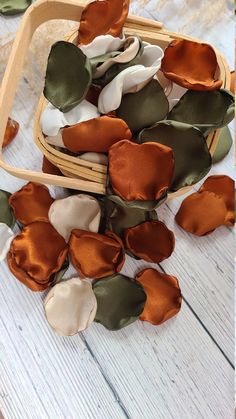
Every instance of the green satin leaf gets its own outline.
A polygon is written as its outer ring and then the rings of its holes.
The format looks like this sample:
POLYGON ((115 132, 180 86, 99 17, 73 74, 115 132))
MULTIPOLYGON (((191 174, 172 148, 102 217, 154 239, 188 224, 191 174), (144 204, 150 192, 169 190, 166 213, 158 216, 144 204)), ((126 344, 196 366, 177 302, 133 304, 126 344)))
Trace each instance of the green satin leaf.
POLYGON ((190 124, 195 126, 201 130, 205 136, 217 129, 224 126, 231 122, 234 117, 234 97, 229 91, 222 89, 218 90, 210 91, 196 91, 188 90, 170 112, 167 117, 168 120, 173 120, 190 124))
POLYGON ((8 225, 11 229, 14 227, 16 220, 13 212, 9 204, 9 197, 12 195, 8 192, 3 190, 0 190, 0 222, 8 225))
POLYGON ((0 14, 7 15, 5 16, 16 15, 22 13, 30 6, 32 1, 30 0, 1 0, 0 3, 0 14))
POLYGON ((68 112, 82 101, 86 95, 92 80, 91 65, 89 60, 78 47, 71 43, 63 41, 60 41, 55 43, 52 47, 49 55, 45 80, 44 95, 56 108, 63 112, 68 112))
POLYGON ((200 130, 190 125, 178 122, 166 120, 158 123, 151 127, 143 130, 139 135, 138 142, 143 143, 153 141, 167 146, 173 149, 175 162, 174 176, 171 188, 171 191, 176 191, 181 188, 186 186, 190 186, 201 180, 209 171, 212 165, 212 159, 210 154, 204 137, 200 130))
POLYGON ((95 321, 101 324, 109 330, 118 330, 127 326, 137 320, 139 316, 143 311, 146 300, 146 294, 142 286, 136 281, 123 275, 119 274, 96 281, 93 285, 93 290, 96 297, 98 306, 95 321))
POLYGON ((232 136, 228 126, 226 126, 222 128, 221 131, 219 138, 218 143, 216 147, 215 151, 212 157, 213 164, 220 162, 229 152, 233 143, 232 136))
POLYGON ((146 85, 143 89, 136 93, 131 93, 127 94, 122 97, 121 105, 116 112, 116 116, 124 120, 132 131, 136 132, 141 130, 146 127, 149 127, 158 121, 163 120, 166 116, 169 110, 169 103, 167 98, 162 87, 157 80, 153 79, 146 85))

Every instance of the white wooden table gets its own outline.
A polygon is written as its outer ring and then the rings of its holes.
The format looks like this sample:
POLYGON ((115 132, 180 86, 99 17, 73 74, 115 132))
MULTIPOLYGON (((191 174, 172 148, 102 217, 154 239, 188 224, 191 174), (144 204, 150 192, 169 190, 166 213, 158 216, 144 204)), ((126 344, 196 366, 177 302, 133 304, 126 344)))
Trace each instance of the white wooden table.
MULTIPOLYGON (((99 324, 94 324, 85 332, 71 338, 58 338, 48 326, 44 317, 41 294, 34 294, 18 282, 10 273, 5 262, 0 267, 0 410, 6 418, 23 419, 114 419, 118 418, 147 419, 228 419, 233 417, 234 348, 233 341, 233 310, 234 288, 233 282, 234 238, 233 231, 225 227, 220 228, 209 236, 201 238, 194 237, 186 233, 175 224, 174 216, 183 198, 179 198, 161 207, 158 211, 159 216, 176 235, 176 249, 173 255, 158 268, 179 278, 184 300, 181 312, 176 318, 159 327, 155 327, 139 321, 118 332, 109 332, 99 324)), ((191 21, 189 13, 204 13, 203 8, 209 8, 211 2, 189 1, 190 9, 182 14, 181 7, 188 2, 182 0, 146 2, 145 10, 140 8, 137 2, 133 2, 132 10, 165 22, 165 26, 172 30, 178 30, 186 24, 185 32, 215 44, 227 57, 233 67, 234 25, 233 19, 227 11, 219 18, 202 25, 201 19, 191 21)), ((26 79, 19 89, 12 114, 21 124, 21 129, 16 141, 6 151, 6 158, 11 164, 40 170, 41 154, 33 144, 32 124, 28 122, 33 105, 37 99, 28 89, 26 79)), ((0 171, 0 188, 14 192, 25 183, 0 171)), ((211 173, 234 175, 233 158, 231 154, 224 161, 213 168, 211 173)), ((20 18, 0 18, 0 35, 16 29, 20 18)), ((128 258, 123 272, 132 275, 149 264, 128 258)), ((57 196, 62 193, 59 189, 53 189, 57 196)))

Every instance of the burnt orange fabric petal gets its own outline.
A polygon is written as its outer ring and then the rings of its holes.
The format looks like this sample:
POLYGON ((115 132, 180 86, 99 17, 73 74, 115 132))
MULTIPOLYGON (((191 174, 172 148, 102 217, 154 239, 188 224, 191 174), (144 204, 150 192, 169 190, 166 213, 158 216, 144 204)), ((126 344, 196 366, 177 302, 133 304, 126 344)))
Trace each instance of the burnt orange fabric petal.
POLYGON ((199 236, 202 236, 210 233, 220 226, 224 224, 227 213, 227 209, 223 198, 219 196, 212 192, 204 191, 200 193, 197 192, 189 196, 183 201, 177 214, 175 218, 177 223, 186 231, 199 236))
POLYGON ((216 54, 213 48, 208 44, 185 40, 173 40, 165 50, 161 68, 165 76, 166 77, 183 87, 194 90, 214 90, 219 89, 222 85, 222 81, 216 79, 215 74, 218 67, 216 54))
POLYGON ((55 273, 59 271, 65 261, 68 251, 66 242, 53 227, 49 222, 36 221, 26 226, 18 236, 12 241, 8 256, 8 264, 11 271, 15 277, 32 290, 35 291, 41 291, 47 288, 53 279, 55 273))
POLYGON ((231 74, 230 89, 231 93, 235 94, 235 71, 231 71, 230 76, 231 74))
POLYGON ((235 218, 234 185, 234 180, 226 175, 214 175, 207 178, 198 192, 207 191, 213 192, 217 195, 221 197, 224 201, 227 209, 227 213, 225 221, 225 225, 234 226, 235 218))
POLYGON ((44 156, 43 155, 42 171, 45 173, 54 175, 63 176, 63 175, 59 168, 53 164, 44 156))
POLYGON ((108 34, 113 35, 111 36, 116 37, 120 36, 121 32, 127 18, 129 11, 130 0, 123 0, 123 7, 122 12, 118 20, 113 24, 108 32, 108 34))
POLYGON ((103 117, 94 118, 63 129, 62 134, 63 141, 66 147, 71 151, 76 153, 89 151, 96 152, 107 152, 112 145, 117 142, 124 139, 132 139, 132 134, 127 125, 123 120, 112 116, 101 116, 103 117))
POLYGON ((125 256, 123 244, 120 238, 108 230, 105 235, 89 232, 82 230, 75 229, 72 232, 69 244, 69 249, 71 261, 76 270, 85 277, 97 279, 118 273, 121 269, 125 260, 125 256))
POLYGON ((159 263, 169 257, 172 253, 174 249, 175 243, 175 238, 173 232, 169 230, 163 222, 159 221, 147 221, 136 226, 126 229, 124 234, 125 238, 125 246, 131 253, 140 258, 148 262, 159 263))
POLYGON ((25 225, 29 224, 35 221, 48 221, 48 212, 50 207, 54 200, 50 195, 47 187, 46 186, 31 182, 30 182, 17 192, 10 196, 9 203, 13 210, 16 218, 21 224, 25 225))
POLYGON ((136 144, 129 141, 120 141, 111 147, 109 151, 109 174, 111 185, 116 194, 126 201, 139 200, 156 200, 160 199, 170 186, 172 182, 174 167, 174 161, 172 149, 159 143, 149 142, 142 144, 136 144))
POLYGON ((8 118, 7 126, 6 129, 3 142, 3 148, 9 145, 13 140, 16 136, 19 130, 19 123, 14 120, 10 118, 8 118))
POLYGON ((157 270, 149 268, 142 271, 137 275, 136 279, 143 287, 146 293, 147 297, 146 303, 144 307, 144 310, 140 316, 140 320, 149 322, 155 325, 159 325, 168 320, 177 314, 181 307, 182 299, 181 292, 177 278, 157 271, 157 270))
POLYGON ((99 96, 101 92, 102 88, 100 86, 92 85, 94 84, 90 85, 90 86, 85 99, 89 102, 93 104, 93 105, 97 107, 98 106, 98 102, 99 96))

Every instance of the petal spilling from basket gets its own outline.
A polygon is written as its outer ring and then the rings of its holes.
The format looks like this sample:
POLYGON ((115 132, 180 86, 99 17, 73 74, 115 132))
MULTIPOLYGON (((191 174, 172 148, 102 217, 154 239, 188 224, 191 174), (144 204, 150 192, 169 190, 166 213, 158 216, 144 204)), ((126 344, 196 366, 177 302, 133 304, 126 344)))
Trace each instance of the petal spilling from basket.
POLYGON ((235 218, 234 185, 234 180, 226 175, 214 175, 207 178, 199 190, 199 192, 206 191, 212 192, 219 196, 224 200, 227 210, 227 215, 225 220, 225 224, 229 226, 234 226, 235 218))
POLYGON ((129 0, 101 0, 99 1, 94 1, 88 4, 84 9, 82 13, 80 21, 79 34, 79 42, 82 44, 88 44, 92 42, 97 36, 109 34, 115 37, 120 36, 125 21, 128 14, 129 6, 129 0))
POLYGON ((150 142, 156 142, 172 148, 174 154, 175 164, 174 175, 171 187, 171 191, 175 191, 186 186, 190 186, 201 180, 209 171, 212 165, 212 159, 210 154, 204 137, 200 130, 190 125, 173 121, 162 121, 142 131, 139 136, 139 142, 143 143, 150 142))
POLYGON ((96 152, 107 152, 111 146, 121 140, 126 139, 130 140, 132 138, 132 134, 127 125, 123 120, 110 116, 104 116, 80 123, 62 130, 62 137, 64 146, 71 151, 77 153, 89 151, 96 152))
POLYGON ((133 227, 127 229, 124 234, 125 240, 125 248, 133 255, 148 262, 155 263, 159 263, 166 259, 171 255, 174 250, 175 244, 175 238, 173 232, 169 230, 163 222, 157 221, 147 221, 133 227))
POLYGON ((222 85, 222 81, 217 79, 216 74, 218 67, 217 58, 214 49, 210 45, 193 41, 183 39, 181 40, 174 40, 169 44, 164 53, 164 57, 162 61, 162 70, 165 76, 181 86, 193 90, 214 90, 219 89, 222 85))
POLYGON ((59 176, 63 176, 63 175, 59 168, 52 163, 44 156, 43 155, 42 172, 45 173, 59 176))
POLYGON ((109 330, 118 330, 127 326, 137 320, 139 316, 143 311, 146 300, 146 295, 142 286, 135 280, 123 275, 119 274, 109 278, 101 279, 93 284, 93 288, 97 301, 98 306, 95 321, 101 324, 109 330))
POLYGON ((54 200, 51 196, 46 186, 31 182, 30 182, 16 192, 10 196, 9 201, 10 205, 14 212, 16 218, 21 224, 26 225, 31 223, 35 221, 48 221, 48 212, 50 207, 54 200))
POLYGON ((234 116, 234 96, 227 90, 222 89, 209 92, 200 92, 188 90, 174 107, 168 115, 168 119, 186 123, 196 126, 198 128, 206 135, 218 128, 223 127, 233 120, 234 116))
POLYGON ((16 15, 22 13, 30 6, 32 1, 30 0, 3 0, 0 5, 0 14, 7 15, 16 15))
POLYGON ((2 190, 0 190, 0 223, 3 223, 7 225, 8 227, 13 228, 15 224, 16 220, 14 214, 14 213, 9 203, 9 199, 11 195, 9 192, 2 190))
POLYGON ((143 128, 148 127, 159 121, 163 120, 166 116, 169 110, 169 104, 166 96, 163 89, 157 80, 153 79, 146 85, 143 89, 136 93, 130 93, 123 96, 121 102, 120 106, 117 110, 116 115, 120 118, 124 120, 132 131, 136 132, 142 130, 143 128))
POLYGON ((121 270, 125 260, 124 248, 121 239, 113 233, 108 231, 105 235, 98 234, 81 230, 73 230, 71 236, 69 244, 69 249, 71 261, 76 270, 85 277, 98 279, 104 277, 115 274, 121 270))
POLYGON ((174 171, 174 161, 172 149, 163 145, 155 143, 136 144, 126 140, 124 140, 112 146, 109 151, 109 174, 111 185, 116 194, 126 201, 139 200, 158 200, 162 198, 171 185, 174 171))
POLYGON ((7 224, 0 222, 0 262, 4 260, 6 257, 11 245, 12 240, 14 239, 14 235, 13 231, 9 228, 7 224))
POLYGON ((143 321, 146 321, 155 325, 159 325, 173 317, 180 311, 182 300, 181 290, 180 290, 178 281, 176 277, 161 273, 155 269, 149 268, 142 271, 136 276, 136 280, 143 286, 147 296, 147 300, 142 313, 139 318, 143 321))
POLYGON ((48 59, 44 90, 44 94, 47 99, 51 103, 62 112, 68 112, 81 102, 85 97, 88 91, 92 78, 91 66, 89 60, 78 47, 71 43, 63 41, 58 41, 52 47, 48 59))
POLYGON ((119 37, 114 37, 111 35, 100 35, 95 38, 92 42, 86 45, 79 45, 79 47, 86 56, 91 59, 111 52, 120 50, 125 41, 125 36, 119 37))
POLYGON ((34 291, 42 291, 46 289, 53 280, 54 274, 60 270, 64 263, 68 252, 67 245, 65 241, 57 232, 50 223, 46 222, 36 221, 23 228, 22 232, 12 241, 10 250, 7 257, 9 267, 14 276, 25 285, 34 291))
POLYGON ((86 329, 91 324, 95 317, 97 309, 97 301, 91 285, 86 281, 82 281, 78 278, 72 278, 72 279, 65 281, 54 286, 49 292, 44 302, 44 305, 46 317, 50 325, 56 333, 62 336, 71 336, 86 329))
POLYGON ((8 118, 7 126, 6 129, 3 142, 3 148, 9 145, 13 140, 16 136, 19 130, 19 123, 14 120, 10 118, 8 118))
POLYGON ((232 136, 230 130, 228 126, 224 126, 221 130, 217 145, 212 157, 213 164, 217 163, 224 159, 227 155, 229 152, 231 148, 233 143, 232 136))
POLYGON ((86 161, 98 164, 103 164, 101 165, 107 166, 108 164, 108 158, 106 154, 93 152, 87 152, 80 155, 79 154, 79 158, 86 161))
POLYGON ((175 217, 176 222, 178 223, 181 228, 188 232, 198 236, 203 236, 208 234, 212 232, 217 228, 224 224, 227 216, 227 209, 223 198, 215 193, 207 191, 203 191, 200 193, 197 192, 187 197, 182 203, 178 212, 175 217))
POLYGON ((48 214, 49 220, 53 226, 64 239, 68 242, 72 229, 78 229, 95 232, 96 233, 98 232, 101 216, 101 210, 100 206, 98 202, 95 198, 88 195, 82 194, 78 194, 62 199, 55 200, 51 206, 48 214))

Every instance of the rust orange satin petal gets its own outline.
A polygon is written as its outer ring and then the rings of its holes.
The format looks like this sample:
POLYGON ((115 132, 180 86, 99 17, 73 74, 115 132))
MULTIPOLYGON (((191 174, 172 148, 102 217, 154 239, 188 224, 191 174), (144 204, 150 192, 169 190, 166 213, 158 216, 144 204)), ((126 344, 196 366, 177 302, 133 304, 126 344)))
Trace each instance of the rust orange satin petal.
POLYGON ((3 148, 9 145, 13 140, 17 134, 19 130, 19 123, 10 118, 8 118, 7 126, 6 129, 3 142, 3 148))
POLYGON ((125 256, 123 244, 120 238, 108 230, 105 235, 99 234, 76 229, 72 231, 72 232, 69 244, 69 249, 71 261, 76 270, 85 277, 97 279, 109 276, 119 272, 124 264, 125 256))
POLYGON ((8 254, 8 264, 11 271, 21 282, 34 291, 41 291, 47 288, 52 280, 55 273, 59 271, 65 261, 68 251, 67 245, 65 241, 57 232, 49 222, 37 221, 26 226, 18 236, 12 241, 9 253, 8 254))
POLYGON ((230 90, 232 94, 235 94, 235 71, 231 71, 230 75, 231 77, 230 86, 230 90))
POLYGON ((43 159, 42 167, 42 171, 45 173, 50 174, 61 176, 63 176, 63 175, 59 168, 53 164, 44 156, 43 159))
POLYGON ((189 196, 183 201, 177 214, 175 218, 177 223, 186 231, 196 235, 201 236, 208 234, 220 226, 224 224, 227 213, 227 209, 224 200, 219 196, 212 192, 204 191, 200 193, 197 192, 189 196))
POLYGON ((218 66, 215 51, 210 45, 187 40, 174 40, 169 44, 164 53, 161 69, 166 77, 185 88, 195 90, 214 90, 219 89, 222 85, 222 80, 215 80, 215 74, 218 66))
POLYGON ((112 145, 117 142, 124 139, 132 139, 132 134, 125 122, 121 119, 110 116, 101 116, 103 117, 94 118, 63 129, 62 134, 63 141, 66 147, 71 151, 76 153, 89 151, 96 152, 107 152, 112 145))
POLYGON ((235 218, 234 186, 234 180, 228 176, 224 175, 214 175, 207 178, 198 192, 207 191, 213 192, 217 195, 223 198, 227 209, 227 213, 225 221, 225 225, 234 226, 235 218))
POLYGON ((93 104, 93 105, 97 107, 98 106, 98 102, 99 96, 101 92, 102 88, 99 86, 91 85, 88 91, 85 99, 89 102, 93 104))
POLYGON ((144 310, 140 316, 140 320, 149 322, 155 325, 159 325, 176 315, 180 311, 182 300, 181 292, 177 278, 157 271, 157 270, 149 268, 142 271, 137 275, 136 279, 143 287, 146 293, 147 297, 146 303, 144 307, 144 310))
POLYGON ((127 18, 129 11, 130 0, 123 0, 123 9, 121 14, 118 20, 113 24, 108 32, 108 34, 113 35, 111 36, 116 37, 120 36, 121 32, 127 18))
POLYGON ((128 201, 137 200, 159 200, 170 186, 173 178, 174 164, 173 152, 171 148, 157 143, 149 142, 142 144, 136 144, 129 141, 120 141, 111 147, 109 151, 109 175, 111 184, 114 191, 118 195, 123 199, 128 201))
POLYGON ((158 263, 164 260, 169 257, 172 253, 174 249, 175 245, 175 238, 173 232, 169 230, 163 222, 157 221, 147 221, 136 226, 126 229, 124 234, 125 238, 125 245, 128 250, 133 254, 138 257, 148 262, 158 263))
POLYGON ((19 221, 24 225, 30 224, 35 221, 48 221, 48 212, 50 207, 54 200, 50 195, 47 187, 46 186, 31 182, 30 182, 17 192, 11 195, 9 199, 9 203, 13 210, 16 218, 19 221))

